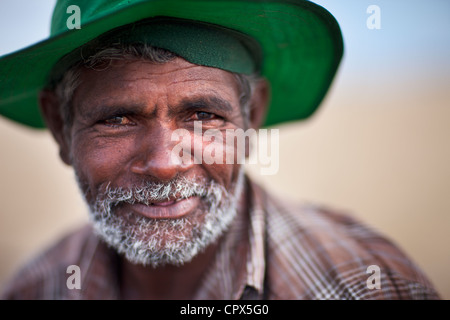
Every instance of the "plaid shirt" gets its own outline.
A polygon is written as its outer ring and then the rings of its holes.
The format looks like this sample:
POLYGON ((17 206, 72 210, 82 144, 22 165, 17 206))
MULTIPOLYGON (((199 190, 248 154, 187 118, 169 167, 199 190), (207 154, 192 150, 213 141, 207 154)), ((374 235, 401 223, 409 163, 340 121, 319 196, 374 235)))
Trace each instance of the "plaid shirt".
MULTIPOLYGON (((195 299, 439 299, 438 294, 421 272, 400 250, 387 240, 348 216, 313 206, 301 206, 289 205, 270 196, 261 188, 248 181, 248 215, 237 216, 222 242, 216 257, 198 289, 195 299), (379 289, 370 286, 368 268, 373 265, 380 267, 379 289)), ((39 256, 21 270, 10 282, 3 294, 2 299, 120 299, 120 292, 118 274, 119 257, 110 249, 87 226, 70 235, 39 256), (81 273, 81 289, 67 289, 68 272, 67 267, 71 265, 79 266, 81 273)))

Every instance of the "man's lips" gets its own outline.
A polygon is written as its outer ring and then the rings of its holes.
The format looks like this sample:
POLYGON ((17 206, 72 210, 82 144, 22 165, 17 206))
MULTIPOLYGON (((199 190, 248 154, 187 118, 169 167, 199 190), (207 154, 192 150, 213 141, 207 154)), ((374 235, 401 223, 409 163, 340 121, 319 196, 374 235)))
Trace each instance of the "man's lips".
POLYGON ((162 202, 158 202, 152 203, 149 205, 160 206, 169 206, 176 203, 177 201, 181 201, 179 200, 172 200, 170 201, 162 202))
POLYGON ((148 218, 157 219, 173 219, 180 218, 187 215, 199 206, 200 202, 200 198, 197 196, 176 200, 172 200, 161 202, 153 202, 148 205, 141 203, 125 204, 121 207, 125 210, 131 210, 139 214, 148 218))

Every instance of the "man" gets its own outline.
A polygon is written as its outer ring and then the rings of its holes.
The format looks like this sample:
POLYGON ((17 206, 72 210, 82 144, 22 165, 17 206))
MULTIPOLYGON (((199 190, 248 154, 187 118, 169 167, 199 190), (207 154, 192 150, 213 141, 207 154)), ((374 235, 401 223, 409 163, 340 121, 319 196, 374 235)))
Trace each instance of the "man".
POLYGON ((342 40, 338 24, 326 10, 307 1, 126 1, 95 0, 78 2, 59 0, 52 19, 52 36, 46 41, 1 59, 0 112, 7 117, 33 127, 48 127, 59 146, 61 159, 74 168, 80 188, 89 207, 91 224, 60 241, 26 266, 11 281, 2 296, 7 299, 437 299, 438 295, 424 276, 393 244, 347 216, 316 207, 288 204, 269 195, 244 175, 240 157, 250 155, 245 143, 240 148, 227 138, 228 134, 308 117, 318 106, 331 82, 342 55, 342 40), (81 20, 77 27, 71 29, 69 9, 80 10, 81 20), (67 268, 75 269, 80 279, 69 282, 67 268), (214 139, 205 137, 213 131, 214 139))

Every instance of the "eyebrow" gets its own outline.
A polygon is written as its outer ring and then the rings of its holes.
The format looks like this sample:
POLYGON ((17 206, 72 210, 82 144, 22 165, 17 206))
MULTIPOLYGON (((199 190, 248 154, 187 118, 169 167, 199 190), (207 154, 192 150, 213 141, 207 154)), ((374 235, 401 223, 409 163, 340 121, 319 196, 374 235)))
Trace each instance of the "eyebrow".
MULTIPOLYGON (((188 98, 183 99, 178 105, 184 109, 198 109, 205 108, 209 110, 214 111, 225 113, 229 113, 233 112, 233 108, 230 102, 220 97, 213 95, 202 96, 204 95, 200 96, 188 98)), ((173 112, 175 112, 174 108, 170 108, 169 115, 173 112)))
MULTIPOLYGON (((233 108, 229 101, 214 95, 204 95, 200 96, 185 98, 175 106, 169 106, 169 116, 174 116, 179 112, 180 108, 184 110, 202 109, 225 113, 229 113, 233 112, 233 108)), ((145 105, 139 104, 106 104, 104 105, 99 105, 91 107, 86 111, 81 113, 82 118, 87 119, 103 120, 110 117, 122 115, 134 115, 143 113, 146 107, 145 105)))
POLYGON ((90 119, 101 120, 118 115, 130 115, 137 114, 141 112, 145 109, 145 106, 137 104, 123 105, 113 105, 115 104, 110 105, 106 104, 107 105, 99 105, 91 108, 81 116, 85 119, 90 119))

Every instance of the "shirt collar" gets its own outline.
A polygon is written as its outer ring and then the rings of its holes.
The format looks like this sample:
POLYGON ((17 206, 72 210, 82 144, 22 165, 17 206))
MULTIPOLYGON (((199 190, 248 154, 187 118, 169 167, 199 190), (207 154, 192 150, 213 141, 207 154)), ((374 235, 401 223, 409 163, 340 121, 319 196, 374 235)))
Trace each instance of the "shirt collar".
POLYGON ((229 229, 221 240, 221 245, 214 261, 209 271, 206 275, 195 299, 216 299, 220 300, 241 299, 261 299, 263 295, 265 272, 265 228, 264 193, 261 189, 246 178, 247 201, 248 209, 246 213, 241 215, 237 215, 229 229))
POLYGON ((249 206, 250 225, 248 229, 249 231, 249 253, 247 261, 247 286, 254 288, 260 297, 262 297, 263 293, 266 263, 265 250, 265 220, 264 199, 265 199, 263 190, 253 183, 249 182, 248 185, 249 194, 251 194, 249 206))

